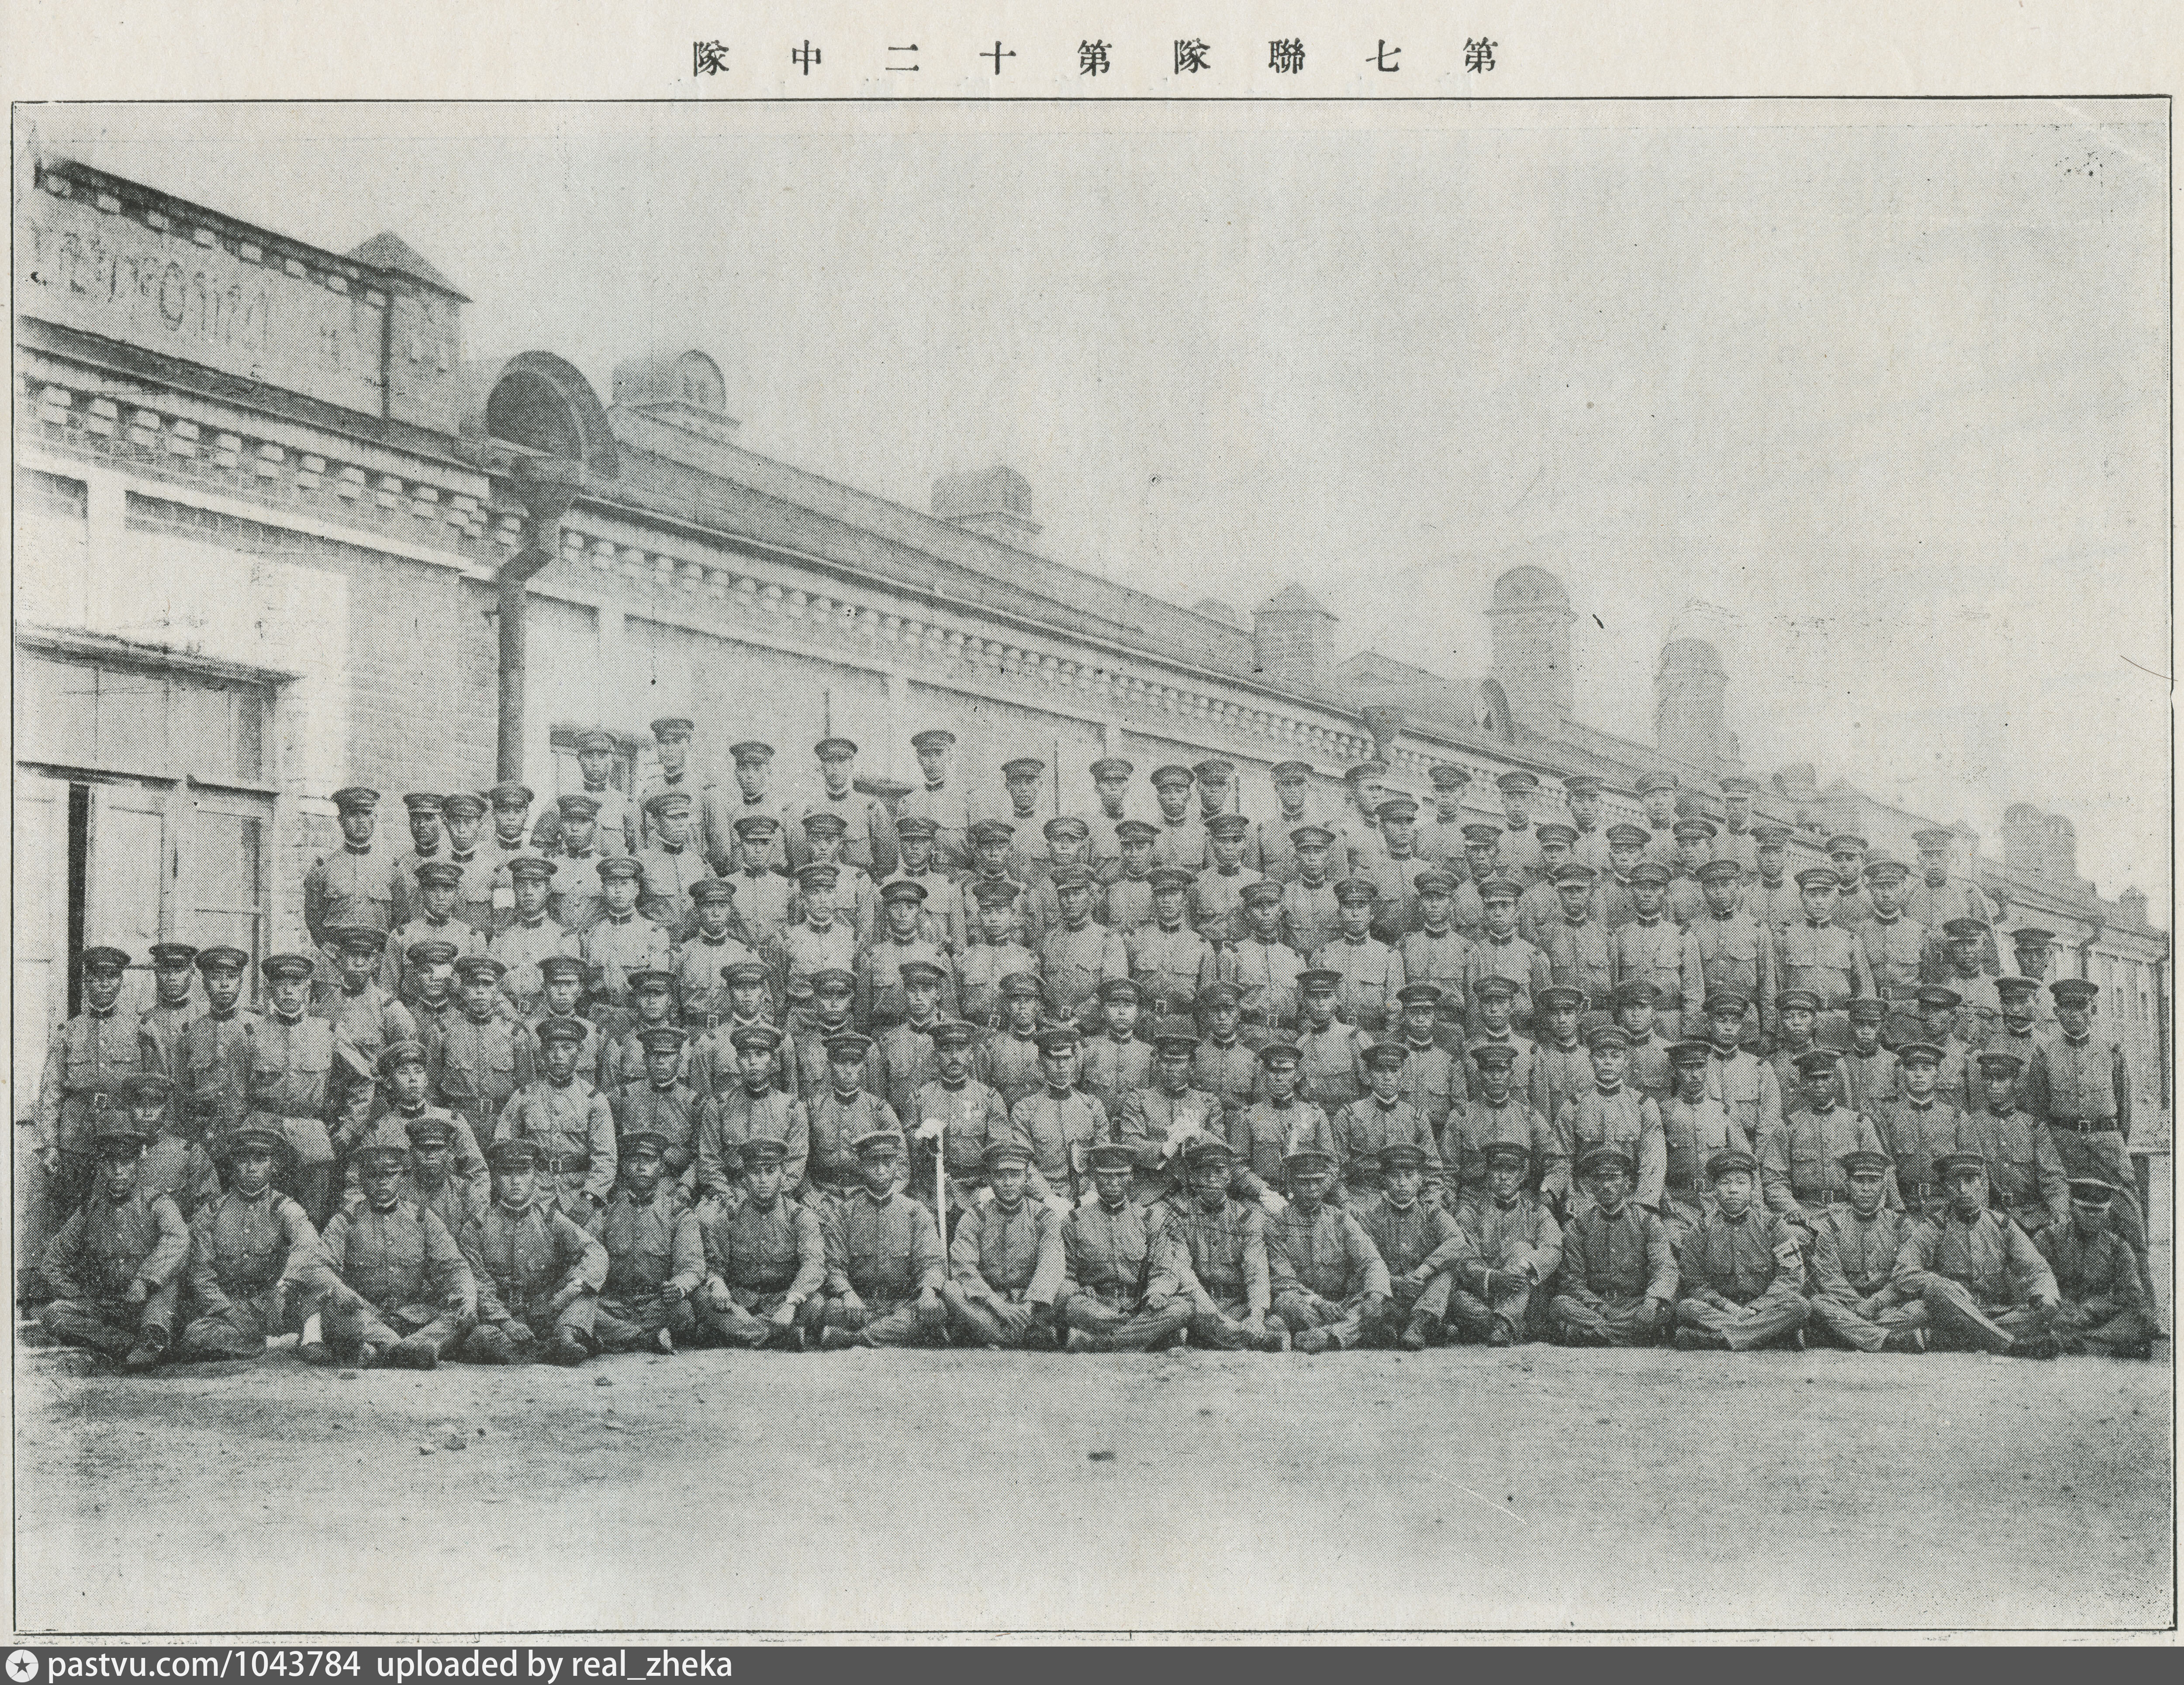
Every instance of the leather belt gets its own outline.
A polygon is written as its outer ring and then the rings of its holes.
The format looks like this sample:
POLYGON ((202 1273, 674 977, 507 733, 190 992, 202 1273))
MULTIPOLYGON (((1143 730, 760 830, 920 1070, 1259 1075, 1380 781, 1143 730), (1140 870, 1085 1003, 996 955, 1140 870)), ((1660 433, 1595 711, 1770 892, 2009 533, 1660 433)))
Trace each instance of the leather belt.
POLYGON ((1892 985, 1877 987, 1876 992, 1879 997, 1886 1001, 1916 1001, 1919 987, 1915 985, 1892 985))
POLYGON ((2106 1133, 2120 1133, 2120 1123, 2114 1119, 2052 1119, 2048 1120, 2051 1128, 2060 1128, 2083 1134, 2106 1133))
POLYGON ((540 1153, 536 1160, 537 1168, 555 1174, 589 1170, 593 1163, 589 1154, 550 1154, 540 1153))

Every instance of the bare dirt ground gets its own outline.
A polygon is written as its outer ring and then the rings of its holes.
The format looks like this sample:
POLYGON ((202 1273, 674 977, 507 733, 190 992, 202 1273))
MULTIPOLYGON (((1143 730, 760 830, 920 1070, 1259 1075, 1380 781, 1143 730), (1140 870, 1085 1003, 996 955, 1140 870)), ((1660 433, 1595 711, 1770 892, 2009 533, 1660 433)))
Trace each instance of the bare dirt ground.
POLYGON ((197 1366, 142 1381, 90 1373, 76 1354, 25 1353, 17 1358, 17 1627, 41 1631, 489 1632, 497 1631, 1023 1628, 1655 1628, 1698 1625, 2097 1628, 2162 1626, 2173 1621, 2168 1362, 1578 1353, 1538 1347, 1411 1356, 1068 1358, 951 1353, 619 1358, 577 1370, 375 1371, 343 1380, 278 1351, 246 1371, 197 1366))
MULTIPOLYGON (((1039 1357, 950 1352, 620 1357, 574 1370, 371 1371, 345 1381, 279 1351, 246 1370, 196 1365, 139 1381, 92 1371, 83 1354, 21 1350, 15 1358, 15 1622, 20 1632, 442 1632, 1311 1629, 1562 1630, 1785 1626, 2113 1629, 2174 1625, 2171 1344, 2153 1362, 1563 1351, 1551 1347, 1324 1356, 1039 1357)), ((2171 1280, 2172 1206, 2164 1155, 2153 1197, 2156 1280, 2171 1280)))

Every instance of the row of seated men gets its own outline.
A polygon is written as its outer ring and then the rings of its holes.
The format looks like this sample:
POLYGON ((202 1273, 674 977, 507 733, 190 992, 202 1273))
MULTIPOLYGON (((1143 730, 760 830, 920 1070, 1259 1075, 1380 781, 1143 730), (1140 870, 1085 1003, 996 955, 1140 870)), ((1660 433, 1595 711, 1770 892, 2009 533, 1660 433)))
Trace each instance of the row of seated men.
POLYGON ((1087 1152, 1088 1193, 1061 1208, 1035 1196, 1032 1151, 1018 1141, 989 1141, 979 1156, 984 1186, 956 1213, 945 1245, 933 1211, 904 1191, 902 1135, 880 1128, 857 1139, 855 1187, 812 1203, 786 1197, 786 1143, 760 1135, 739 1144, 736 1188, 691 1206, 665 1188, 664 1141, 646 1130, 627 1136, 613 1198, 583 1223, 559 1199, 532 1143, 504 1138, 492 1148, 489 1203, 450 1199, 445 1122, 426 1119, 359 1153, 359 1191, 320 1232, 271 1182, 286 1144, 279 1131, 244 1124, 220 1142, 227 1186, 186 1226, 173 1200, 142 1186, 146 1136, 126 1122, 101 1129, 98 1187, 47 1247, 47 1331, 142 1372, 164 1361, 253 1359, 292 1327, 306 1361, 431 1369, 448 1356, 487 1364, 580 1364, 599 1351, 922 1345, 949 1342, 1035 1350, 1124 1351, 1177 1344, 1312 1353, 1390 1343, 1412 1350, 1455 1339, 1508 1346, 1542 1331, 1564 1343, 1742 1350, 1804 1342, 1806 1328, 1858 1352, 1967 1349, 2023 1357, 2149 1355, 2153 1326, 2127 1251, 2108 1227, 2110 1185, 2075 1179, 2067 1220, 2034 1238, 1986 1204, 1986 1163, 1975 1153, 1947 1153, 1932 1169, 1946 1202, 1925 1217, 1890 1208, 1887 1155, 1854 1149, 1839 1161, 1850 1192, 1803 1237, 1755 1199, 1757 1160, 1732 1147, 1708 1158, 1708 1192, 1691 1219, 1672 1225, 1635 1199, 1636 1163, 1618 1146, 1590 1148, 1566 1228, 1524 1185, 1530 1156, 1514 1142, 1493 1145, 1485 1188, 1451 1213, 1426 1196, 1424 1151, 1396 1142, 1376 1154, 1371 1192, 1334 1204, 1335 1157, 1302 1145, 1284 1154, 1286 1197, 1271 1214, 1252 1200, 1234 1149, 1201 1133, 1178 1143, 1165 1189, 1147 1197, 1141 1154, 1117 1141, 1087 1152))
MULTIPOLYGON (((482 1176, 482 1147, 509 1113, 566 1159, 585 1159, 594 1204, 612 1187, 615 1134, 644 1122, 666 1135, 678 1178, 699 1174, 701 1142, 760 1088, 845 1160, 859 1114, 829 1097, 834 1043, 855 1025, 855 977, 836 969, 815 975, 811 1003, 776 1029, 763 968, 747 960, 722 968, 727 1013, 695 1038, 678 1026, 676 974, 640 971, 629 979, 633 1012, 583 999, 582 963, 565 955, 541 960, 543 1013, 527 1023, 510 1012, 505 965, 491 956, 421 952, 413 1013, 369 980, 380 938, 369 929, 344 932, 337 988, 313 1002, 309 956, 273 956, 264 965, 273 1013, 262 1019, 239 1010, 240 951, 198 954, 210 1008, 159 1035, 148 1013, 126 1068, 175 1071, 184 1133, 213 1134, 248 1115, 272 1120, 289 1138, 295 1191, 315 1222, 327 1216, 339 1167, 385 1104, 371 1080, 376 1049, 416 1037, 426 1049, 427 1095, 461 1124, 465 1172, 482 1176), (553 1070, 565 1063, 580 1085, 557 1088, 553 1070), (548 1055, 548 1031, 567 1033, 563 1052, 548 1055)), ((2059 1214, 2065 1174, 2096 1174, 2126 1186, 2127 1075, 2112 1049, 2106 1090, 2089 1032, 2095 985, 2069 979, 2053 985, 2061 1028, 2043 1035, 2025 1009, 2023 979, 2003 979, 2010 1007, 1997 1044, 1974 1053, 1958 1036, 1958 997, 1930 986, 1923 998, 1930 1042, 1886 1046, 1883 1002, 1855 1002, 1851 1049, 1830 1068, 1832 1113, 1799 1104, 1808 1087, 1799 1062, 1818 1052, 1816 998, 1786 990, 1773 1002, 1779 1042, 1766 1060, 1747 1051, 1758 1013, 1741 995, 1718 990, 1705 1005, 1713 1054, 1701 1063, 1705 1100, 1725 1112, 1785 1202, 1830 1197, 1834 1152, 1813 1149, 1806 1137, 1838 1129, 1920 1166, 1959 1139, 1990 1156, 1999 1198, 2025 1214, 2059 1214), (2110 1112, 2051 1129, 2051 1115, 2090 1110, 2089 1098, 2110 1112)), ((1651 985, 1632 979, 1613 997, 1616 1024, 1585 1025, 1587 996, 1551 984, 1534 998, 1537 1043, 1510 1029, 1518 989, 1498 974, 1474 982, 1474 1034, 1447 1018, 1439 985, 1409 985, 1399 992, 1396 1034, 1375 1038, 1341 1018, 1343 975, 1328 968, 1298 974, 1301 1021, 1292 1043, 1275 1026, 1244 1024, 1243 990, 1217 982, 1195 999, 1206 1034, 1175 1075, 1216 1099, 1224 1132, 1270 1177, 1279 1152, 1269 1135, 1252 1139, 1250 1109, 1268 1096, 1259 1051, 1295 1046, 1298 1091, 1333 1130, 1374 1146, 1373 1049, 1396 1053, 1393 1096, 1416 1135, 1441 1152, 1453 1127, 1469 1151, 1496 1130, 1525 1141, 1578 1140, 1603 1058, 1613 1058, 1634 1142, 1657 1132, 1684 1141, 1682 1181, 1695 1184, 1702 1153, 1728 1141, 1674 1101, 1668 1043, 1655 1035, 1651 985), (1506 1054, 1506 1083, 1490 1084, 1485 1066, 1506 1054)), ((1102 1029, 1074 1059, 1074 1085, 1101 1109, 1095 1140, 1155 1090, 1160 1027, 1190 1023, 1145 1015, 1143 985, 1117 977, 1092 997, 1102 1029)), ((943 977, 938 966, 911 961, 897 974, 904 1018, 865 1048, 857 1091, 881 1097, 905 1119, 939 1074, 943 977)), ((1008 1117, 1043 1085, 1040 1029, 1050 998, 1036 976, 1012 973, 1000 985, 1006 1021, 988 1032, 966 1024, 976 1079, 1008 1117)), ((108 1035, 95 1014, 114 997, 125 954, 98 948, 86 954, 86 1018, 67 1025, 50 1062, 40 1112, 81 1131, 108 1096, 73 1086, 70 1035, 81 1027, 108 1035)), ((2144 1219, 2127 1192, 2119 1202, 2119 1226, 2144 1267, 2144 1219)), ((81 1187, 88 1154, 64 1148, 59 1157, 81 1187)), ((1046 1173, 1067 1131, 1048 1130, 1046 1173)), ((115 1079, 113 1071, 91 1062, 91 1086, 115 1079)))

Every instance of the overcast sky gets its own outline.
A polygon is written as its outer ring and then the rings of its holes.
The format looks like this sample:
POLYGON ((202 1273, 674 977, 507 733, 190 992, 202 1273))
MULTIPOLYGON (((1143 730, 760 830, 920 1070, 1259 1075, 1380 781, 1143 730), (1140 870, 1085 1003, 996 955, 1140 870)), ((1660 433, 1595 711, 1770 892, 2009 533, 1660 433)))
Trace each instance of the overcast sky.
POLYGON ((1997 840, 2002 808, 2025 800, 2070 816, 2099 889, 2169 895, 2168 345, 2164 113, 2146 104, 421 108, 49 108, 35 114, 41 144, 336 250, 391 227, 467 291, 473 355, 543 348, 570 358, 607 394, 616 361, 649 349, 702 348, 720 360, 748 447, 923 510, 938 474, 1006 460, 1032 481, 1047 554, 1184 603, 1215 594, 1245 611, 1295 578, 1340 617, 1340 641, 1469 677, 1485 672, 1491 578, 1519 561, 1560 572, 1579 612, 1577 712, 1598 726, 1649 738, 1654 658, 1669 635, 1711 637, 1730 667, 1729 722, 1760 773, 1795 759, 1997 840))

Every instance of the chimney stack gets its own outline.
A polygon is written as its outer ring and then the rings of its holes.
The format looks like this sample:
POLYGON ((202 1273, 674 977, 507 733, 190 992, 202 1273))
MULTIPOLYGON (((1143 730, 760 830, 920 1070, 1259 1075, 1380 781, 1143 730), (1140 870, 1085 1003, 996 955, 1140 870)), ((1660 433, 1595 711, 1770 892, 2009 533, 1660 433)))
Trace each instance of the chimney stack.
POLYGON ((1488 617, 1492 622, 1492 668, 1517 723, 1535 730, 1552 731, 1572 717, 1574 691, 1571 623, 1576 619, 1561 579, 1546 569, 1526 564, 1503 572, 1496 582, 1488 617))
POLYGON ((1286 689, 1309 692, 1319 689, 1332 672, 1334 663, 1332 629, 1337 619, 1295 583, 1253 611, 1255 669, 1267 681, 1286 689))

